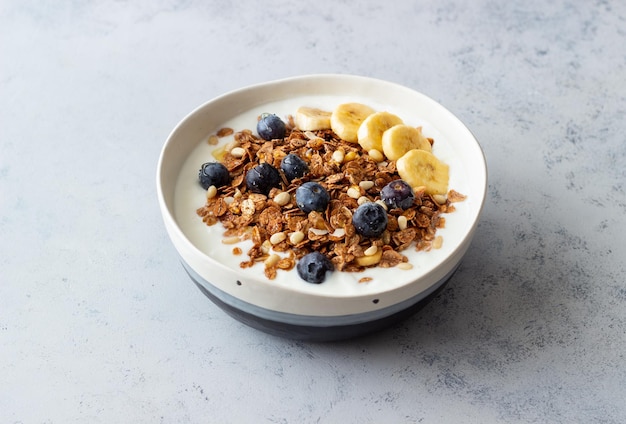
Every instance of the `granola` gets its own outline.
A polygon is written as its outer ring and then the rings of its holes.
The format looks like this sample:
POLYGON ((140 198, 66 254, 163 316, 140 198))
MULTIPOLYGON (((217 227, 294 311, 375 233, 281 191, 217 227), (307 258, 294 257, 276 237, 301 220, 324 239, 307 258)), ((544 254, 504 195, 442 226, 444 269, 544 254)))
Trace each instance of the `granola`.
MULTIPOLYGON (((247 129, 237 131, 222 129, 209 137, 209 144, 216 145, 216 138, 232 134, 233 141, 215 151, 214 156, 226 167, 232 178, 231 184, 220 187, 209 187, 205 204, 197 209, 197 213, 207 225, 221 224, 224 228, 223 244, 235 244, 248 239, 253 243, 240 267, 247 268, 262 262, 267 279, 275 278, 279 270, 291 270, 304 255, 316 251, 328 257, 337 271, 359 272, 369 267, 412 269, 404 252, 411 248, 422 252, 441 247, 443 239, 435 233, 446 225, 442 214, 454 211, 453 203, 464 200, 465 196, 451 189, 446 195, 426 193, 426 187, 414 187, 414 202, 408 209, 395 208, 387 210, 388 218, 386 229, 379 237, 365 237, 357 233, 352 222, 352 216, 357 207, 366 202, 378 202, 387 207, 381 200, 380 191, 388 183, 400 179, 395 160, 381 160, 382 153, 374 149, 367 151, 357 144, 343 140, 332 129, 304 130, 297 128, 293 116, 288 116, 285 137, 266 141, 247 129), (321 184, 330 195, 330 202, 324 212, 312 211, 305 214, 295 203, 295 190, 309 180, 321 184), (268 194, 253 193, 247 188, 245 178, 247 171, 262 163, 267 163, 279 170, 281 177, 280 187, 271 189, 268 194), (294 153, 307 162, 309 173, 289 181, 280 169, 281 160, 290 153, 294 153)), ((233 255, 242 255, 241 248, 234 247, 233 255)), ((368 282, 369 278, 365 277, 359 281, 368 282)))

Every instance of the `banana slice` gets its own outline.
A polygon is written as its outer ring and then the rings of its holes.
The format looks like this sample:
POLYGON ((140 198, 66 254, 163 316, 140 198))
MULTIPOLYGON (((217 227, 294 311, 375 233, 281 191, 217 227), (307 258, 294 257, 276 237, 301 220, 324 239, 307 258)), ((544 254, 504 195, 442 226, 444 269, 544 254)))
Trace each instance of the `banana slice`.
POLYGON ((372 255, 368 256, 364 256, 356 258, 356 263, 360 266, 366 267, 367 266, 371 266, 376 264, 379 263, 382 257, 383 250, 379 248, 377 252, 372 255))
POLYGON ((359 127, 357 134, 358 142, 365 151, 370 151, 371 149, 375 149, 381 152, 383 151, 382 144, 382 136, 385 131, 396 125, 403 124, 402 119, 395 115, 388 112, 378 112, 368 116, 359 127))
POLYGON ((430 152, 424 150, 414 149, 409 151, 397 160, 396 165, 398 173, 402 179, 408 183, 411 187, 417 187, 421 186, 425 187, 425 193, 432 195, 435 194, 446 194, 448 190, 449 172, 449 166, 438 159, 430 152))
POLYGON ((420 129, 408 125, 400 124, 401 125, 396 125, 385 131, 382 136, 382 151, 389 160, 397 160, 407 152, 414 149, 419 149, 431 152, 431 145, 427 138, 423 136, 420 129))
POLYGON ((317 108, 307 107, 301 107, 296 110, 295 119, 296 127, 303 131, 312 131, 330 129, 331 127, 330 120, 331 112, 325 111, 317 108))
POLYGON ((356 143, 358 139, 357 136, 357 132, 361 124, 367 117, 375 112, 375 110, 368 106, 360 103, 345 103, 337 106, 330 116, 330 128, 342 139, 349 142, 356 143))

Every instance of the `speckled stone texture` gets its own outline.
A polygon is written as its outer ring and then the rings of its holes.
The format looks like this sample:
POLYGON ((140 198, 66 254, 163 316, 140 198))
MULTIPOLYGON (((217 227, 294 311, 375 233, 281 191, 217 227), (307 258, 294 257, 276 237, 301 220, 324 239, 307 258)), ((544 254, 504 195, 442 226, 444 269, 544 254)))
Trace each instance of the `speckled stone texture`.
POLYGON ((622 1, 440 1, 356 2, 321 0, 314 2, 266 1, 47 2, 7 0, 0 4, 0 423, 108 423, 117 422, 206 423, 383 423, 626 423, 626 230, 626 3, 622 1), (483 145, 489 168, 489 197, 471 250, 445 290, 419 314, 385 332, 357 340, 315 345, 275 338, 242 325, 211 304, 188 279, 164 231, 156 200, 154 177, 160 148, 174 125, 196 106, 231 89, 276 78, 322 72, 361 74, 400 83, 435 98, 463 120, 483 145))

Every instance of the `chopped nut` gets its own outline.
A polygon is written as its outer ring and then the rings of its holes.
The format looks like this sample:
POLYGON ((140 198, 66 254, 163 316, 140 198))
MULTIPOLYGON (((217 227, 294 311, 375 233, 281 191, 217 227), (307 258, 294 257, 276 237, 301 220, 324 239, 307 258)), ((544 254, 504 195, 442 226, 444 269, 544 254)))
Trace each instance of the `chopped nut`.
POLYGON ((324 229, 312 228, 310 228, 309 231, 310 232, 317 236, 322 236, 328 234, 328 230, 324 229))
POLYGON ((239 237, 235 236, 231 236, 233 237, 230 237, 222 239, 222 243, 225 244, 235 244, 240 242, 241 241, 239 237))
POLYGON ((264 240, 261 245, 260 248, 262 253, 265 254, 269 254, 270 251, 272 246, 270 241, 268 240, 264 240))
POLYGON ((357 199, 357 204, 360 205, 364 204, 365 203, 370 202, 370 200, 369 198, 365 196, 362 196, 357 199))
POLYGON ((337 150, 333 152, 332 157, 333 161, 340 164, 343 162, 345 155, 346 154, 342 151, 344 150, 337 150))
POLYGON ((362 196, 358 187, 351 186, 353 187, 348 188, 347 193, 348 196, 354 199, 357 199, 362 196))
POLYGON ((305 234, 301 231, 296 231, 292 233, 291 233, 289 237, 289 240, 292 245, 296 245, 303 241, 305 236, 305 234))
POLYGON ((439 205, 442 205, 446 203, 447 199, 448 198, 444 195, 439 194, 436 194, 432 195, 432 199, 439 205))
POLYGON ((208 187, 206 194, 207 199, 211 199, 215 197, 217 194, 217 188, 213 185, 212 185, 208 187))
POLYGON ((400 230, 404 230, 407 228, 408 222, 406 216, 402 215, 397 218, 398 227, 400 230))
POLYGON ((359 185, 362 189, 367 190, 371 189, 374 185, 374 182, 372 181, 361 181, 359 184, 359 185))
POLYGON ((413 266, 411 263, 407 262, 402 262, 395 266, 399 269, 405 270, 409 270, 413 268, 413 266))
POLYGON ((435 237, 432 243, 432 248, 434 249, 438 249, 442 247, 443 241, 443 237, 440 235, 435 237))
POLYGON ((288 204, 291 200, 291 197, 289 193, 282 191, 279 193, 273 198, 274 202, 280 206, 284 206, 288 204))
POLYGON ((378 246, 374 245, 373 245, 364 251, 364 254, 367 256, 371 256, 377 253, 379 249, 378 250, 378 246))
POLYGON ((274 234, 270 237, 270 244, 271 242, 274 246, 275 245, 285 240, 286 238, 286 234, 283 232, 279 232, 274 234))
POLYGON ((271 255, 265 259, 264 263, 266 267, 270 267, 275 265, 279 262, 280 258, 281 257, 277 254, 273 254, 271 255))
POLYGON ((236 139, 224 145, 224 147, 225 151, 230 152, 235 148, 239 146, 240 144, 238 140, 236 139))
POLYGON ((319 136, 312 131, 305 131, 304 134, 307 138, 307 139, 312 140, 319 138, 320 138, 319 136))
POLYGON ((234 147, 230 152, 232 156, 236 158, 240 158, 244 156, 246 152, 245 149, 244 149, 240 147, 234 147))

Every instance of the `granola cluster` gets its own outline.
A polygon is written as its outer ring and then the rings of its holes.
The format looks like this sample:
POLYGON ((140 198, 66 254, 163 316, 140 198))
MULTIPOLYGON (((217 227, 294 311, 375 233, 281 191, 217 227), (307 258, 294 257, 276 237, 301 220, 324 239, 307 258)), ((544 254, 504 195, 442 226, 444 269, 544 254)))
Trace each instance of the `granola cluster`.
MULTIPOLYGON (((293 117, 288 117, 286 137, 265 142, 247 129, 237 132, 225 127, 209 138, 209 144, 216 144, 218 137, 233 134, 234 140, 213 154, 225 165, 232 177, 232 184, 218 188, 208 187, 206 204, 198 209, 197 213, 207 225, 222 224, 225 229, 222 243, 234 245, 243 240, 251 240, 253 245, 240 265, 243 269, 263 262, 265 275, 270 279, 276 278, 278 270, 292 270, 300 258, 315 250, 327 256, 338 271, 357 272, 373 266, 411 269, 407 258, 402 252, 407 249, 428 250, 441 247, 443 240, 435 231, 445 226, 445 218, 440 214, 454 211, 453 202, 464 200, 464 196, 451 189, 446 196, 425 194, 423 189, 415 188, 415 202, 407 209, 389 209, 387 229, 377 238, 368 238, 357 234, 352 223, 352 214, 359 205, 365 202, 379 202, 386 208, 380 197, 380 191, 386 184, 399 178, 394 161, 384 161, 365 151, 357 144, 343 141, 332 130, 300 131, 295 127, 293 117), (281 172, 282 183, 280 188, 274 188, 266 195, 249 192, 245 182, 246 172, 260 163, 268 163, 280 170, 281 159, 290 153, 295 153, 308 163, 309 173, 289 182, 281 172), (306 181, 319 182, 332 197, 324 213, 313 211, 306 214, 296 205, 295 190, 306 181)), ((239 246, 233 246, 233 255, 244 254, 239 246)))

